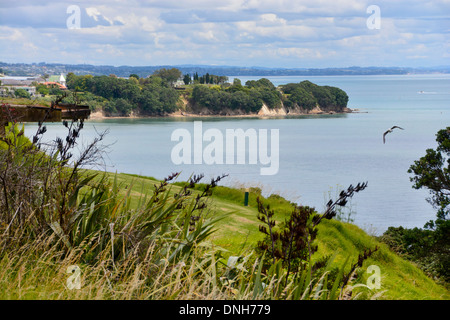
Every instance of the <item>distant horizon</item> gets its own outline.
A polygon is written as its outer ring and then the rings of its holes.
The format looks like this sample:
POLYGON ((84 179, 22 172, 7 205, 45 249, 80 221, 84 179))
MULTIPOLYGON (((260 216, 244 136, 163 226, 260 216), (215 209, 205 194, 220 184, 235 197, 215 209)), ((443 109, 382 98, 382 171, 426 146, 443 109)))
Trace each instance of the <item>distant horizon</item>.
POLYGON ((450 64, 446 65, 416 66, 410 66, 392 65, 388 66, 374 65, 367 66, 355 65, 341 66, 305 67, 297 67, 293 66, 289 67, 279 67, 255 65, 250 66, 246 65, 230 65, 222 64, 224 65, 196 63, 174 64, 149 64, 141 65, 119 64, 85 63, 74 63, 52 62, 45 61, 35 62, 12 62, 0 61, 0 67, 2 64, 15 65, 34 65, 77 66, 109 67, 119 68, 123 67, 142 68, 151 67, 149 68, 160 67, 185 67, 228 68, 264 69, 277 70, 308 70, 315 69, 319 70, 328 69, 429 69, 450 68, 450 64))

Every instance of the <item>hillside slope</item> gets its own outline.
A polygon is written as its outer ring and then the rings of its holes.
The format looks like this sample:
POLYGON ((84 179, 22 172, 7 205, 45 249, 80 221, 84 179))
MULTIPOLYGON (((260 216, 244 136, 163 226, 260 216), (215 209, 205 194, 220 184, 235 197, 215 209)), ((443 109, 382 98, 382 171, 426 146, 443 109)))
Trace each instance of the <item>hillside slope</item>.
MULTIPOLYGON (((326 220, 320 224, 317 239, 319 249, 312 259, 316 259, 336 253, 335 263, 340 266, 349 255, 351 263, 355 263, 359 253, 366 249, 378 246, 378 250, 365 262, 359 273, 357 282, 365 285, 370 274, 366 272, 367 267, 371 265, 379 266, 381 273, 381 285, 382 299, 408 300, 449 299, 450 294, 445 288, 437 284, 412 263, 400 257, 394 253, 385 245, 355 225, 334 220, 326 220)), ((244 253, 248 253, 262 236, 258 229, 256 198, 259 194, 257 187, 250 190, 248 207, 243 205, 245 191, 226 187, 219 186, 215 188, 209 207, 211 211, 210 214, 225 216, 217 225, 216 232, 210 237, 214 244, 228 250, 228 255, 238 255, 244 253)), ((131 195, 137 200, 141 195, 142 190, 149 190, 158 182, 156 179, 125 174, 117 174, 118 182, 131 187, 131 195)), ((277 195, 272 195, 264 199, 275 211, 275 217, 277 221, 283 221, 290 211, 291 205, 288 201, 277 195)), ((175 184, 173 193, 179 188, 175 184)))

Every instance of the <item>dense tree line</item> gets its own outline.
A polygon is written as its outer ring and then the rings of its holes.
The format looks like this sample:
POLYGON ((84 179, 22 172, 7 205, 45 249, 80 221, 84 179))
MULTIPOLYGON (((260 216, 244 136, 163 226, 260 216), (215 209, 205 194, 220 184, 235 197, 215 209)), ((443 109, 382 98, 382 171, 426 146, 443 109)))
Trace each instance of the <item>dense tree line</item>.
POLYGON ((276 87, 267 79, 264 78, 257 81, 247 81, 243 87, 239 79, 235 79, 232 85, 212 86, 211 87, 199 85, 194 86, 191 97, 192 104, 196 107, 206 108, 215 114, 220 114, 225 113, 230 110, 239 110, 245 113, 254 113, 259 111, 265 102, 271 108, 275 108, 281 106, 281 93, 277 91, 276 87))
POLYGON ((190 74, 185 74, 183 78, 185 85, 194 84, 218 84, 216 85, 224 84, 228 82, 228 77, 226 76, 220 76, 212 74, 206 73, 205 75, 199 76, 197 72, 192 76, 192 78, 190 74))
POLYGON ((309 110, 313 109, 316 105, 325 110, 330 109, 340 112, 347 107, 348 99, 348 95, 342 90, 336 87, 326 86, 320 86, 306 80, 299 83, 292 83, 281 86, 281 89, 286 96, 285 105, 287 107, 295 107, 297 106, 303 109, 309 110))
POLYGON ((89 75, 79 76, 69 73, 66 80, 68 88, 77 92, 87 92, 99 97, 106 99, 106 101, 103 105, 104 112, 108 115, 119 115, 128 116, 133 111, 139 114, 146 115, 161 115, 175 111, 179 100, 179 94, 172 87, 172 83, 177 75, 172 70, 161 70, 149 77, 143 78, 133 75, 127 79, 123 78, 119 78, 113 75, 107 76, 95 76, 89 75))
POLYGON ((325 110, 332 110, 337 112, 341 112, 347 107, 348 97, 344 91, 338 88, 329 86, 320 86, 308 81, 304 81, 299 83, 292 83, 282 86, 280 91, 266 78, 256 80, 248 80, 243 87, 239 79, 235 79, 232 85, 213 86, 209 87, 198 85, 194 87, 192 94, 192 101, 194 105, 208 109, 214 113, 222 113, 228 110, 240 110, 244 112, 258 112, 264 103, 271 109, 278 108, 282 105, 288 108, 300 108, 304 110, 311 110, 317 106, 325 110))
MULTIPOLYGON (((115 115, 128 116, 133 112, 140 115, 162 115, 179 110, 180 94, 174 87, 175 82, 182 79, 187 86, 186 90, 192 111, 196 112, 205 108, 213 114, 226 114, 230 112, 249 113, 257 113, 264 104, 272 110, 284 106, 290 108, 300 108, 304 110, 310 110, 317 106, 325 110, 342 111, 347 106, 348 98, 347 94, 339 88, 327 86, 319 86, 308 81, 281 86, 281 90, 273 85, 268 79, 250 80, 243 85, 239 79, 234 79, 232 84, 228 83, 228 77, 207 74, 200 76, 196 73, 192 77, 188 74, 183 75, 177 68, 156 70, 153 74, 145 78, 133 73, 127 78, 119 78, 114 75, 107 76, 77 75, 70 72, 67 76, 67 85, 70 90, 78 92, 84 103, 90 105, 94 111, 100 105, 106 115, 115 115)), ((42 91, 46 88, 38 88, 42 91)))

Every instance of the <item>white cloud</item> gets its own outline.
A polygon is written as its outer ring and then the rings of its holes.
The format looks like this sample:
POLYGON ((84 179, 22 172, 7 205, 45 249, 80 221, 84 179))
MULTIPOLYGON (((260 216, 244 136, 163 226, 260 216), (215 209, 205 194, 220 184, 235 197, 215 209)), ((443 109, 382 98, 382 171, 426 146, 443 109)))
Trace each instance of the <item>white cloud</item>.
POLYGON ((20 30, 6 26, 0 26, 0 40, 2 40, 14 42, 19 41, 24 39, 23 33, 20 30))
POLYGON ((85 10, 88 16, 92 17, 95 21, 98 21, 98 16, 101 15, 97 8, 91 7, 87 8, 85 10))
POLYGON ((409 57, 408 62, 414 65, 415 61, 423 65, 425 55, 429 64, 445 64, 448 54, 450 28, 449 24, 450 0, 425 1, 413 0, 390 1, 380 0, 376 3, 381 9, 381 30, 369 30, 366 25, 367 14, 366 9, 374 1, 364 0, 228 0, 214 1, 206 0, 124 1, 88 0, 76 2, 82 10, 81 29, 69 31, 66 27, 66 8, 74 2, 28 1, 0 3, 0 46, 2 50, 2 60, 9 62, 57 61, 71 63, 94 62, 99 64, 130 65, 137 64, 142 65, 194 63, 275 66, 298 66, 299 60, 306 67, 327 67, 335 65, 393 65, 404 62, 404 57, 409 57), (29 46, 26 52, 17 48, 23 48, 25 42, 29 46))

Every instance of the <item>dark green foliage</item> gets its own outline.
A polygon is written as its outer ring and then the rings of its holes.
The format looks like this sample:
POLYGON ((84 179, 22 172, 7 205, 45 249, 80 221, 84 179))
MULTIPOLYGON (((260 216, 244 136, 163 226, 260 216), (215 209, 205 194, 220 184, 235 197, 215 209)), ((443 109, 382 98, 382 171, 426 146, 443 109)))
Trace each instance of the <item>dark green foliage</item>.
POLYGON ((202 76, 198 76, 197 72, 194 76, 194 83, 207 84, 217 84, 217 85, 226 83, 228 81, 228 77, 224 76, 220 76, 207 73, 206 74, 202 76))
POLYGON ((235 78, 232 85, 227 87, 222 86, 218 91, 216 87, 210 88, 203 86, 195 86, 192 95, 192 100, 195 105, 206 108, 218 115, 225 110, 238 110, 255 113, 259 111, 264 103, 268 108, 272 109, 281 107, 282 103, 288 108, 295 107, 299 107, 305 110, 311 110, 317 105, 326 110, 330 110, 341 112, 347 106, 348 98, 347 94, 342 90, 338 88, 326 86, 319 86, 308 81, 304 81, 297 84, 292 83, 282 86, 282 90, 286 97, 267 79, 263 78, 258 80, 248 80, 243 87, 239 78, 235 78))
POLYGON ((216 114, 220 114, 229 110, 239 110, 246 113, 257 113, 265 102, 269 108, 273 108, 281 106, 281 94, 269 80, 263 78, 257 81, 248 81, 244 87, 239 79, 234 79, 233 84, 225 88, 223 86, 217 91, 218 86, 210 88, 198 85, 194 86, 191 97, 194 104, 200 107, 208 108, 212 112, 216 114))
POLYGON ((319 86, 307 80, 299 83, 292 83, 281 86, 283 93, 288 94, 286 103, 288 107, 293 107, 297 105, 299 107, 307 110, 311 110, 317 105, 324 110, 329 109, 340 112, 347 107, 348 97, 344 91, 338 88, 329 86, 319 86))
MULTIPOLYGON (((264 269, 267 269, 281 261, 281 266, 286 269, 286 285, 291 274, 295 275, 300 274, 306 270, 310 271, 310 278, 314 272, 321 269, 325 266, 328 259, 324 259, 317 261, 313 264, 311 258, 318 248, 314 242, 317 236, 318 231, 317 226, 323 219, 332 219, 336 214, 335 210, 337 206, 345 206, 350 198, 352 198, 354 194, 363 190, 367 187, 367 183, 358 183, 356 187, 350 185, 346 190, 342 190, 337 200, 330 200, 327 204, 327 208, 323 214, 319 214, 311 207, 294 205, 290 214, 287 220, 277 226, 274 216, 274 212, 269 205, 264 205, 258 196, 257 198, 258 212, 258 218, 263 224, 259 226, 259 230, 265 235, 265 238, 257 243, 257 250, 261 256, 266 257, 264 269)), ((349 273, 342 275, 342 287, 346 285, 355 269, 362 266, 363 261, 367 259, 376 249, 365 251, 358 257, 358 261, 352 266, 349 273)))
POLYGON ((189 85, 192 81, 191 76, 189 74, 185 74, 183 78, 183 81, 185 85, 189 85))
POLYGON ((425 188, 429 190, 431 198, 427 199, 432 206, 437 209, 436 220, 427 222, 423 229, 417 228, 412 229, 398 228, 391 227, 384 233, 381 239, 388 244, 396 251, 403 254, 408 258, 418 262, 420 266, 430 274, 438 278, 447 283, 450 282, 450 222, 449 218, 450 202, 450 126, 445 129, 439 130, 435 137, 438 144, 437 149, 426 149, 426 155, 415 161, 409 168, 408 173, 415 174, 410 179, 415 189, 425 188))
POLYGON ((112 100, 106 103, 103 109, 106 115, 113 116, 129 116, 132 110, 133 110, 133 106, 128 100, 121 98, 117 98, 119 99, 112 100))
POLYGON ((101 110, 107 102, 110 102, 108 100, 102 97, 93 94, 89 92, 81 92, 76 94, 79 100, 78 103, 84 105, 88 105, 92 111, 101 110))
POLYGON ((413 187, 416 189, 424 188, 428 189, 431 194, 432 198, 428 200, 434 207, 438 209, 437 216, 438 220, 444 220, 448 219, 450 208, 450 127, 448 127, 439 131, 436 135, 436 140, 438 144, 436 150, 431 149, 427 149, 425 156, 414 162, 408 171, 408 173, 413 173, 415 176, 409 179, 414 183, 413 187))
POLYGON ((182 74, 180 70, 176 68, 166 69, 167 68, 164 68, 157 70, 152 74, 159 77, 163 80, 166 85, 173 86, 174 83, 180 78, 182 74))
POLYGON ((262 102, 259 97, 240 90, 232 91, 215 90, 201 85, 197 85, 193 87, 192 96, 192 100, 195 105, 209 109, 213 114, 221 114, 226 112, 229 110, 240 110, 247 113, 250 112, 258 112, 262 105, 262 102))
MULTIPOLYGON (((83 91, 88 98, 90 93, 97 97, 102 97, 108 101, 102 103, 104 112, 108 115, 113 115, 128 116, 133 111, 147 115, 161 115, 175 111, 179 100, 179 94, 171 86, 171 82, 175 76, 175 72, 170 70, 163 70, 147 78, 136 78, 132 74, 128 80, 110 76, 77 76, 72 74, 68 74, 67 81, 68 88, 77 91, 83 91)), ((96 103, 99 104, 98 98, 96 103)))
POLYGON ((25 98, 29 99, 30 98, 30 94, 24 89, 15 89, 14 91, 14 95, 18 98, 25 98))
POLYGON ((325 86, 325 88, 329 90, 329 91, 333 97, 335 102, 335 106, 338 107, 338 111, 342 111, 343 109, 347 107, 347 105, 349 98, 345 91, 337 87, 325 86))
POLYGON ((38 84, 36 87, 36 92, 43 95, 48 95, 49 93, 49 89, 46 85, 42 84, 38 84))
POLYGON ((53 87, 49 88, 49 94, 52 95, 58 96, 63 94, 63 90, 59 89, 61 88, 56 87, 53 87))
MULTIPOLYGON (((318 86, 308 81, 304 81, 298 84, 288 84, 282 87, 282 91, 288 96, 286 97, 266 78, 248 81, 243 85, 239 79, 234 79, 233 84, 225 84, 227 77, 208 74, 200 76, 196 73, 191 80, 190 74, 185 74, 183 80, 186 85, 191 83, 195 84, 190 92, 191 104, 195 110, 205 108, 213 114, 226 114, 230 112, 247 113, 257 113, 265 103, 269 109, 280 108, 284 102, 287 107, 299 107, 306 110, 312 110, 317 104, 323 108, 341 112, 348 102, 348 97, 344 91, 334 87, 324 87, 318 86)), ((97 105, 102 105, 106 115, 129 115, 131 111, 146 115, 162 115, 178 110, 179 94, 172 86, 174 82, 180 78, 181 74, 178 69, 162 69, 154 72, 154 74, 146 78, 142 78, 132 75, 127 79, 123 79, 112 76, 77 76, 72 73, 67 74, 67 85, 69 89, 80 92, 89 93, 107 100, 106 102, 96 101, 97 105)))
POLYGON ((255 97, 257 97, 263 101, 269 108, 273 108, 280 107, 281 105, 282 96, 280 92, 276 88, 267 78, 263 78, 256 81, 252 80, 246 82, 246 87, 251 89, 250 92, 255 97))
POLYGON ((316 101, 312 93, 308 92, 304 89, 300 87, 297 87, 291 91, 291 93, 288 99, 289 103, 290 101, 290 106, 292 106, 296 105, 302 109, 311 110, 316 106, 316 101))
POLYGON ((261 79, 254 81, 256 80, 251 80, 247 81, 245 85, 250 88, 254 88, 252 87, 259 88, 263 88, 271 90, 275 90, 276 88, 272 83, 271 81, 266 78, 261 78, 261 79))
POLYGON ((319 86, 315 84, 311 83, 307 83, 303 85, 305 89, 312 93, 318 104, 321 108, 328 108, 326 107, 331 106, 335 105, 335 101, 334 97, 330 91, 325 87, 319 86))
POLYGON ((450 233, 450 225, 447 221, 440 223, 436 230, 416 228, 411 229, 400 227, 389 227, 379 239, 387 244, 391 249, 405 258, 415 262, 421 268, 430 276, 440 281, 448 286, 450 279, 450 245, 449 241, 450 233))
POLYGON ((287 268, 286 282, 289 275, 293 269, 295 274, 300 271, 313 253, 317 251, 317 246, 312 244, 317 235, 317 231, 311 222, 315 214, 314 209, 306 206, 295 206, 289 218, 276 229, 275 228, 276 223, 273 219, 274 212, 269 207, 265 207, 257 198, 259 215, 258 219, 266 225, 260 225, 259 230, 266 235, 266 239, 258 243, 258 249, 262 252, 267 252, 268 256, 272 258, 273 265, 279 260, 283 261, 283 266, 287 268))

